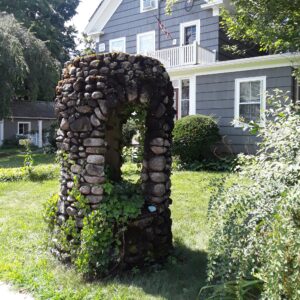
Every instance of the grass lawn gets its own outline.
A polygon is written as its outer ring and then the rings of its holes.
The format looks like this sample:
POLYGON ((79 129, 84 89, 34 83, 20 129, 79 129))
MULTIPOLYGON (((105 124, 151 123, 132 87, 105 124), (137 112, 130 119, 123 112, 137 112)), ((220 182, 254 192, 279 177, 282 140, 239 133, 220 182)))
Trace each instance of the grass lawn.
POLYGON ((27 181, 0 183, 0 281, 8 281, 28 290, 37 299, 79 299, 170 299, 195 299, 200 288, 205 284, 206 270, 206 253, 208 238, 208 227, 206 216, 209 197, 211 191, 210 180, 223 175, 221 173, 199 172, 174 172, 172 179, 173 186, 172 191, 173 203, 172 207, 173 229, 175 251, 174 255, 164 267, 155 266, 150 269, 136 272, 129 272, 119 277, 110 279, 103 282, 86 283, 73 268, 61 264, 52 257, 47 249, 47 242, 46 227, 42 219, 43 204, 47 198, 58 190, 58 180, 52 180, 40 182, 31 182, 27 181))
MULTIPOLYGON (((22 167, 23 165, 24 158, 25 156, 23 147, 19 146, 20 147, 8 148, 1 148, 0 146, 0 168, 9 168, 22 167)), ((54 154, 45 154, 41 153, 41 150, 37 149, 35 150, 34 150, 32 155, 34 162, 34 166, 53 163, 55 156, 54 154)))

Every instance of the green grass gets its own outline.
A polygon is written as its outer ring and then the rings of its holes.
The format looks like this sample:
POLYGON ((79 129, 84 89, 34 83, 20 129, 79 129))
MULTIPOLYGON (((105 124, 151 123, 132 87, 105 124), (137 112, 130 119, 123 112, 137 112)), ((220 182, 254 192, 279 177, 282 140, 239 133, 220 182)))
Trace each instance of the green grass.
MULTIPOLYGON (((0 148, 0 168, 13 168, 22 167, 23 165, 25 155, 23 147, 19 146, 21 147, 7 148, 0 148)), ((40 152, 42 151, 38 149, 34 149, 33 152, 32 156, 34 161, 34 166, 53 163, 55 158, 55 154, 44 154, 40 152)))
MULTIPOLYGON (((206 253, 208 238, 208 227, 206 216, 209 197, 211 190, 210 181, 222 175, 220 173, 200 172, 175 172, 172 177, 172 197, 173 201, 172 210, 174 243, 175 247, 174 255, 163 267, 155 266, 149 269, 136 272, 128 272, 119 277, 100 282, 87 283, 82 278, 72 267, 60 264, 49 253, 46 246, 47 242, 46 227, 42 218, 43 204, 50 195, 58 191, 58 180, 35 182, 26 181, 5 183, 0 183, 0 281, 8 281, 28 290, 38 299, 81 299, 173 299, 195 299, 200 288, 205 285, 206 269, 206 253)), ((133 173, 134 169, 126 167, 124 172, 126 176, 137 177, 133 173)))

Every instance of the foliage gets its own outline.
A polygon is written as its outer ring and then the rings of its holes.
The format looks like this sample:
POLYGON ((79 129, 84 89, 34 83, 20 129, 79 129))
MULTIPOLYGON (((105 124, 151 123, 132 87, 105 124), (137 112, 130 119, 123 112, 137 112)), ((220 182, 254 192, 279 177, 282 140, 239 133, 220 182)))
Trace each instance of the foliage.
POLYGON ((82 56, 95 54, 96 45, 94 39, 86 34, 87 33, 82 33, 81 39, 80 37, 78 40, 78 47, 82 48, 82 50, 78 51, 76 51, 78 56, 82 56))
MULTIPOLYGON (((299 227, 300 195, 299 175, 300 169, 300 148, 299 144, 300 132, 300 119, 299 114, 294 108, 285 94, 276 90, 274 95, 270 97, 272 106, 267 115, 266 127, 260 129, 260 134, 262 141, 257 156, 249 157, 241 155, 240 160, 239 182, 229 188, 225 188, 221 182, 218 186, 219 188, 211 199, 210 208, 210 220, 212 231, 209 248, 209 255, 208 274, 209 282, 218 287, 228 285, 231 281, 236 286, 240 286, 244 281, 257 282, 251 287, 256 290, 263 284, 261 299, 299 299, 300 285, 300 272, 299 263, 300 243, 298 238, 300 233, 299 227)), ((254 299, 252 298, 238 298, 239 294, 236 294, 236 299, 254 299)), ((223 296, 227 292, 223 290, 223 296)))
POLYGON ((223 24, 229 37, 233 39, 253 42, 261 46, 261 50, 272 52, 297 52, 300 48, 300 30, 299 25, 300 21, 299 4, 297 1, 291 0, 271 0, 267 1, 263 0, 252 1, 244 0, 234 0, 230 1, 234 8, 234 10, 230 12, 225 10, 222 14, 223 24))
POLYGON ((57 63, 53 58, 43 42, 37 39, 33 34, 29 32, 17 22, 13 16, 0 13, 0 63, 1 67, 0 80, 0 118, 9 114, 9 104, 12 99, 16 97, 33 100, 51 100, 54 95, 54 87, 58 78, 58 67, 57 63))
POLYGON ((217 171, 230 172, 234 170, 236 166, 237 162, 237 160, 235 156, 230 156, 222 158, 221 157, 209 159, 204 159, 200 161, 196 161, 189 163, 182 163, 180 159, 177 156, 173 157, 172 165, 172 169, 179 170, 200 171, 206 170, 211 171, 217 171))
POLYGON ((123 124, 122 129, 122 140, 123 146, 127 146, 128 147, 132 145, 132 140, 133 136, 137 133, 137 126, 136 122, 133 118, 129 118, 125 124, 123 124))
POLYGON ((83 229, 79 232, 76 228, 76 221, 71 217, 61 226, 53 225, 53 211, 57 211, 57 196, 51 197, 45 209, 45 218, 49 228, 55 231, 55 236, 54 245, 65 252, 70 254, 71 261, 75 263, 79 271, 89 278, 101 277, 109 274, 120 265, 122 264, 124 241, 124 235, 128 222, 138 216, 144 201, 137 184, 125 181, 112 184, 108 182, 104 184, 105 195, 104 200, 101 204, 101 209, 97 210, 91 211, 85 197, 78 191, 78 181, 76 177, 74 180, 74 186, 70 193, 75 200, 75 207, 82 212, 84 217, 83 222, 83 229))
POLYGON ((51 179, 58 178, 59 172, 59 167, 56 165, 50 164, 52 165, 48 165, 44 164, 46 165, 42 165, 34 167, 32 171, 29 174, 28 172, 24 167, 18 168, 0 168, 0 182, 8 182, 25 180, 38 181, 47 180, 51 179))
POLYGON ((0 11, 6 12, 9 14, 13 14, 16 19, 26 28, 40 40, 45 42, 46 45, 53 57, 63 63, 69 58, 69 53, 75 49, 75 45, 74 38, 76 30, 71 26, 66 24, 66 22, 70 21, 76 13, 76 9, 79 3, 79 0, 47 0, 23 1, 19 0, 13 1, 5 0, 1 0, 0 5, 0 11))
POLYGON ((44 213, 43 215, 44 219, 48 226, 49 231, 51 232, 54 230, 56 222, 56 216, 59 198, 59 196, 58 194, 54 194, 43 204, 44 208, 44 213))
POLYGON ((21 139, 23 140, 19 140, 19 144, 25 147, 25 151, 24 164, 23 166, 28 174, 30 174, 33 169, 33 165, 34 161, 33 160, 32 153, 30 145, 31 145, 31 141, 28 139, 21 139))
POLYGON ((182 118, 175 122, 175 126, 173 132, 173 154, 178 155, 180 159, 183 163, 190 163, 196 161, 200 161, 205 158, 209 157, 211 154, 212 147, 220 138, 218 131, 218 126, 211 116, 197 115, 193 115, 182 118))

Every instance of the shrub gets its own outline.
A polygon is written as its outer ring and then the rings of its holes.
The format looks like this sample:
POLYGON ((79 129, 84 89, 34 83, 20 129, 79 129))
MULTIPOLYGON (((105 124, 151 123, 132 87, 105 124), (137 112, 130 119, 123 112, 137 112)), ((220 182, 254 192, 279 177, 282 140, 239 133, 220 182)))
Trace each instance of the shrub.
POLYGON ((28 168, 20 167, 22 168, 0 168, 0 182, 7 182, 25 180, 30 180, 34 181, 47 180, 51 179, 58 178, 59 174, 59 167, 58 165, 54 165, 50 164, 52 165, 45 165, 37 166, 33 167, 28 173, 28 168))
POLYGON ((173 132, 173 153, 179 156, 181 161, 185 163, 190 163, 195 161, 199 161, 212 155, 212 147, 220 138, 217 124, 212 117, 208 116, 200 115, 194 115, 192 116, 188 116, 176 121, 175 126, 173 132))
POLYGON ((300 187, 299 183, 300 165, 300 116, 292 105, 288 105, 288 97, 277 91, 275 95, 271 97, 272 103, 272 108, 269 112, 265 128, 258 129, 262 140, 257 156, 248 157, 241 154, 240 159, 239 183, 227 188, 221 183, 218 189, 211 199, 209 215, 212 231, 209 247, 208 277, 210 282, 213 296, 211 299, 222 299, 234 291, 236 296, 231 299, 299 299, 300 281, 299 255, 300 251, 300 187))

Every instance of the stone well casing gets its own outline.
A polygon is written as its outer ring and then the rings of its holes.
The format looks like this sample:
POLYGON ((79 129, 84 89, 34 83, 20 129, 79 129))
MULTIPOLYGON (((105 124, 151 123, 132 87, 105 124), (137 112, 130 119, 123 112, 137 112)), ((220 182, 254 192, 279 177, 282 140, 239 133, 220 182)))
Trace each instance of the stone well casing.
POLYGON ((129 267, 142 264, 149 254, 157 261, 163 260, 169 253, 172 248, 171 220, 169 206, 171 202, 170 195, 171 154, 172 130, 174 125, 173 88, 166 70, 157 60, 139 55, 130 55, 122 53, 113 53, 76 58, 70 62, 66 63, 62 78, 57 87, 57 94, 55 102, 55 109, 60 126, 57 132, 57 144, 59 149, 66 153, 69 159, 64 161, 61 168, 61 181, 60 197, 57 214, 57 223, 60 227, 69 218, 75 219, 78 230, 82 229, 84 216, 74 206, 74 200, 69 194, 74 185, 74 175, 79 179, 79 191, 88 199, 88 204, 92 210, 101 210, 101 202, 105 201, 103 186, 105 182, 105 166, 110 165, 114 171, 116 181, 120 178, 121 151, 121 127, 127 118, 122 109, 127 105, 133 106, 144 105, 147 109, 143 167, 141 175, 141 185, 145 201, 140 217, 132 221, 125 235, 125 251, 123 266, 129 267))

